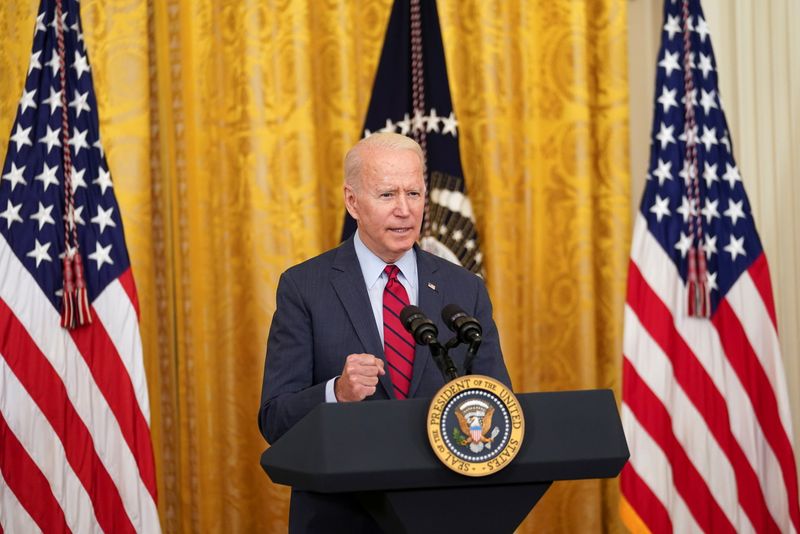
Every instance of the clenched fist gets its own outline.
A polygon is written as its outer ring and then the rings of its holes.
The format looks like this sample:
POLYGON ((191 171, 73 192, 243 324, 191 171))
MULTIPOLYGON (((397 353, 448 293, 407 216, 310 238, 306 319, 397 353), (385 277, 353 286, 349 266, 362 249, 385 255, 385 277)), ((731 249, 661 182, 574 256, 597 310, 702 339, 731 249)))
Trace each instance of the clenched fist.
POLYGON ((379 377, 385 374, 384 361, 370 354, 348 354, 341 376, 335 382, 334 391, 337 401, 344 402, 360 401, 375 393, 379 377))

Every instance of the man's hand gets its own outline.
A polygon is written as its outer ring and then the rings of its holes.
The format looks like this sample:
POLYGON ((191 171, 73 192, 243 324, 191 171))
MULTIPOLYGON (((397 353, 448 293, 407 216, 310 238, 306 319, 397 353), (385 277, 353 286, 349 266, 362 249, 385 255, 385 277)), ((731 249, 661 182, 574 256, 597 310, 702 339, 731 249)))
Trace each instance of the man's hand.
POLYGON ((385 374, 384 361, 370 354, 348 354, 341 376, 335 382, 334 391, 337 401, 344 402, 360 401, 375 393, 378 382, 378 377, 385 374))

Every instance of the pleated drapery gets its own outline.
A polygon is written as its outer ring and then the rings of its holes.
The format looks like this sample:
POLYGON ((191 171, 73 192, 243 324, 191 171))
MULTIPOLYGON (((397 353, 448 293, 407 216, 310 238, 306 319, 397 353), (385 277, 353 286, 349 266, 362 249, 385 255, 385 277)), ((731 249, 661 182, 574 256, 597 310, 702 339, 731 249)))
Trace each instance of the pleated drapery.
MULTIPOLYGON (((360 134, 391 5, 389 0, 81 0, 84 27, 97 93, 103 141, 121 208, 142 310, 141 324, 149 383, 161 518, 167 532, 285 532, 289 490, 271 484, 257 463, 265 445, 256 424, 266 340, 278 277, 287 267, 337 244, 342 218, 342 158, 360 134)), ((630 220, 626 0, 440 0, 438 4, 465 174, 482 241, 486 274, 507 363, 517 392, 607 387, 618 389, 630 220)), ((520 532, 618 531, 617 481, 555 483, 520 532)), ((23 0, 0 4, 0 146, 5 150, 27 67, 38 0, 23 0)))

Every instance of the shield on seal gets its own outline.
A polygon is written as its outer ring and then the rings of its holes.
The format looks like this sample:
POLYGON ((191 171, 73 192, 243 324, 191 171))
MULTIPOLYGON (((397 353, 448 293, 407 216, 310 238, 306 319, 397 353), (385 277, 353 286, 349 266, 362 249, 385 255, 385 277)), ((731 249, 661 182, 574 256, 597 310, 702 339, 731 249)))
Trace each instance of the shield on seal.
POLYGON ((478 443, 481 441, 482 433, 482 425, 477 417, 473 417, 470 424, 470 435, 474 443, 478 443))

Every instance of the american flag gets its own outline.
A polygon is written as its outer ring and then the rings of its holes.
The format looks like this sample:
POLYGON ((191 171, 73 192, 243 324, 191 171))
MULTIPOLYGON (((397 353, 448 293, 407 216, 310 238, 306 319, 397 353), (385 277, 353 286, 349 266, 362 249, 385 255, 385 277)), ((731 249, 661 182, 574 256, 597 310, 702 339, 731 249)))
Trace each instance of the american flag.
MULTIPOLYGON (((364 138, 376 132, 393 132, 412 137, 421 145, 426 156, 428 196, 421 241, 423 249, 464 267, 479 275, 483 275, 483 260, 471 202, 467 194, 458 141, 458 122, 452 105, 436 0, 395 0, 388 25, 363 132, 364 138)), ((346 212, 342 240, 348 238, 356 229, 355 221, 346 212)))
POLYGON ((106 532, 161 531, 156 505, 156 479, 149 423, 149 406, 138 321, 139 309, 118 206, 98 130, 97 104, 76 0, 42 0, 36 21, 29 66, 0 179, 0 532, 106 532), (62 258, 71 234, 64 234, 70 202, 65 199, 65 140, 72 168, 71 185, 78 250, 82 257, 92 323, 69 330, 61 327, 63 287, 62 258))
POLYGON ((623 519, 633 531, 643 523, 652 532, 797 532, 800 519, 791 419, 768 267, 733 153, 732 143, 719 96, 716 60, 699 0, 665 1, 661 47, 658 56, 652 141, 648 180, 634 228, 624 325, 622 419, 632 456, 622 475, 623 519), (701 318, 689 313, 691 266, 702 283, 700 259, 705 255, 710 316, 701 318), (694 266, 689 265, 693 244, 698 256, 694 266), (692 150, 696 155, 696 166, 692 164, 692 150))

